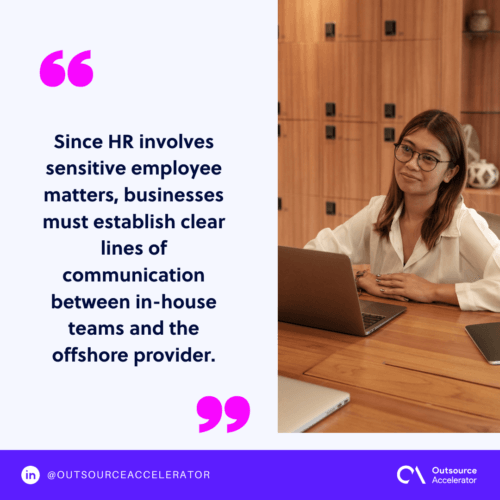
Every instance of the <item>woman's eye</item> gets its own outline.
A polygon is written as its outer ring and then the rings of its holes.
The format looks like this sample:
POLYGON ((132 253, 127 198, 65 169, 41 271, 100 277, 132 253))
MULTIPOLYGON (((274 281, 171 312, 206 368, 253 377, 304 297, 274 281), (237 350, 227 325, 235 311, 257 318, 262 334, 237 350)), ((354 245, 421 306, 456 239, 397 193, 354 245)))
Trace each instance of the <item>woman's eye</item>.
POLYGON ((422 157, 423 161, 431 163, 435 162, 435 158, 429 155, 422 155, 422 157))
POLYGON ((402 146, 403 151, 407 153, 412 151, 410 147, 406 145, 402 145, 401 148, 402 146))

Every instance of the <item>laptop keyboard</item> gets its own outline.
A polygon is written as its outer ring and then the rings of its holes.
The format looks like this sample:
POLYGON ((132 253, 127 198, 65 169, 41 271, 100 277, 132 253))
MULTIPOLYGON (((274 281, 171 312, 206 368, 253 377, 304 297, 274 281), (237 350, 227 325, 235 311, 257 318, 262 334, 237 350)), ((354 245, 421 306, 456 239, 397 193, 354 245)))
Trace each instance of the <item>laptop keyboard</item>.
POLYGON ((385 318, 385 316, 375 315, 374 314, 362 313, 364 327, 367 330, 373 325, 379 321, 385 318))

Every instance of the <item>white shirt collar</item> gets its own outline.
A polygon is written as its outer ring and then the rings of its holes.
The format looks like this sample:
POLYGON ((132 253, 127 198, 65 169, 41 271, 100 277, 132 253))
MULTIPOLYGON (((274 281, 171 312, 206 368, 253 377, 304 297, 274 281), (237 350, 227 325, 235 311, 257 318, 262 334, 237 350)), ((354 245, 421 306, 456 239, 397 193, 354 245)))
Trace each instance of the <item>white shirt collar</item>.
MULTIPOLYGON (((462 195, 460 195, 452 220, 449 226, 441 233, 440 237, 457 237, 461 234, 459 229, 460 225, 462 219, 465 214, 463 211, 464 204, 462 195)), ((404 200, 398 208, 395 214, 391 226, 391 230, 397 222, 398 223, 400 217, 403 210, 404 204, 404 200)))

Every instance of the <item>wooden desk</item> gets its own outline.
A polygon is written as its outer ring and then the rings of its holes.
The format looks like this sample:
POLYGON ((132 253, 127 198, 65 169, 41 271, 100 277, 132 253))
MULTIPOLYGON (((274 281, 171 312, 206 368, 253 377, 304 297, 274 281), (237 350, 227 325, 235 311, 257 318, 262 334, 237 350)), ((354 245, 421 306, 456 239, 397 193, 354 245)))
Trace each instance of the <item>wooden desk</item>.
MULTIPOLYGON (((308 432, 500 432, 500 367, 488 364, 464 330, 465 325, 500 321, 500 314, 485 312, 464 312, 457 307, 441 304, 425 304, 409 302, 407 311, 368 337, 357 337, 283 323, 279 323, 279 374, 351 393, 351 403, 312 427, 308 432)), ((362 299, 394 303, 396 302, 363 294, 362 299)))

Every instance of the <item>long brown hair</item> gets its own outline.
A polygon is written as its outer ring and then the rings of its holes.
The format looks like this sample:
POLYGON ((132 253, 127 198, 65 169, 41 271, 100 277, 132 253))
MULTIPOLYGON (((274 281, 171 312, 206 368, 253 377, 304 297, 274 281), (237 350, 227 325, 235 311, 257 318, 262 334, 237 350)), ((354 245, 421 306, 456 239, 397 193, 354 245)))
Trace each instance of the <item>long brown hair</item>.
MULTIPOLYGON (((467 175, 466 147, 462 127, 456 118, 447 112, 433 109, 425 111, 414 117, 404 128, 398 140, 399 145, 404 137, 420 129, 426 129, 440 141, 447 149, 451 157, 450 169, 458 165, 459 169, 449 183, 442 182, 439 187, 437 197, 433 206, 429 211, 422 225, 421 236, 428 249, 433 248, 439 236, 451 223, 458 200, 465 183, 467 175)), ((393 175, 390 187, 374 228, 383 237, 388 238, 394 216, 404 199, 404 194, 397 183, 393 166, 393 175)))

